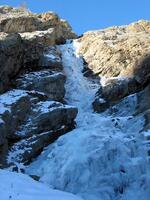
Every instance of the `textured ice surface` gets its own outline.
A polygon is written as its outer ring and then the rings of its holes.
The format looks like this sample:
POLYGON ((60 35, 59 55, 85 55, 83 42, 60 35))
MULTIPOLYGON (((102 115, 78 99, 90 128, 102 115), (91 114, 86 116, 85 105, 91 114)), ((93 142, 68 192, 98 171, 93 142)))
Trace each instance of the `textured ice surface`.
POLYGON ((144 120, 142 116, 133 117, 136 104, 136 95, 132 95, 124 99, 120 103, 104 113, 100 114, 94 113, 91 105, 98 87, 97 85, 87 80, 82 74, 83 64, 83 60, 76 54, 78 45, 75 41, 72 43, 68 43, 64 45, 60 46, 65 74, 67 75, 66 90, 66 99, 69 104, 78 107, 79 111, 76 121, 77 125, 76 129, 61 137, 54 143, 48 146, 45 150, 27 169, 28 173, 39 175, 41 177, 41 181, 50 185, 54 188, 78 194, 86 200, 150 200, 150 166, 145 149, 146 149, 143 135, 140 132, 143 127, 144 120))

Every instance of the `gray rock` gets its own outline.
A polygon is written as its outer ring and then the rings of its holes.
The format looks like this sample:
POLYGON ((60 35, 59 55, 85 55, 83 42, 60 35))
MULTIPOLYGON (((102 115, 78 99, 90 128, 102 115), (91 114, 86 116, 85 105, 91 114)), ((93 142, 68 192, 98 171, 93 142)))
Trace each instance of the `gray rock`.
POLYGON ((121 78, 117 77, 119 78, 113 78, 107 79, 104 85, 97 93, 95 99, 93 103, 93 107, 96 112, 102 112, 104 111, 111 106, 115 105, 117 103, 123 98, 129 95, 138 91, 138 85, 135 79, 129 78, 121 78))
POLYGON ((76 37, 75 33, 73 33, 71 28, 69 24, 64 20, 60 19, 56 13, 50 12, 40 14, 36 14, 32 13, 25 9, 8 7, 1 7, 0 26, 0 30, 1 32, 14 33, 18 32, 22 33, 27 32, 30 34, 28 38, 34 42, 35 38, 31 36, 30 33, 37 31, 43 31, 43 36, 42 34, 40 38, 40 33, 39 35, 36 39, 42 41, 45 41, 45 36, 44 31, 46 31, 51 28, 55 29, 54 30, 52 34, 49 34, 49 41, 46 42, 53 41, 55 42, 51 44, 48 45, 53 45, 58 42, 63 42, 67 39, 76 37))
POLYGON ((52 100, 60 101, 64 101, 63 100, 65 94, 65 90, 64 86, 65 82, 66 79, 64 74, 59 72, 45 71, 40 71, 36 72, 31 72, 27 74, 25 74, 18 78, 16 82, 17 84, 17 88, 31 91, 32 90, 44 93, 48 97, 52 100))
POLYGON ((4 133, 2 129, 2 134, 4 134, 5 132, 6 137, 10 139, 18 139, 18 135, 15 134, 16 129, 27 119, 28 115, 31 111, 31 99, 29 95, 24 91, 20 90, 13 90, 11 91, 6 93, 0 96, 0 117, 3 121, 5 123, 1 126, 0 127, 5 130, 4 133), (5 128, 2 128, 3 127, 5 128))
POLYGON ((29 117, 28 119, 20 128, 16 133, 19 137, 19 135, 26 137, 29 137, 33 135, 34 134, 39 134, 43 132, 54 130, 56 130, 60 128, 64 125, 69 126, 74 125, 74 120, 77 114, 77 110, 75 107, 64 105, 60 103, 54 101, 50 101, 48 100, 46 101, 37 103, 33 108, 33 112, 32 113, 29 117))
POLYGON ((126 26, 116 26, 108 28, 101 30, 94 31, 90 31, 86 33, 81 37, 78 40, 80 43, 79 53, 82 55, 88 68, 96 75, 107 78, 112 82, 103 87, 103 94, 99 93, 96 98, 94 105, 95 110, 103 111, 108 106, 118 102, 122 98, 138 91, 142 90, 149 84, 150 76, 150 45, 146 45, 150 43, 150 20, 141 20, 130 24, 126 26), (98 98, 102 98, 99 96, 102 96, 109 103, 103 105, 99 103, 98 98), (128 83, 125 81, 118 81, 120 76, 125 79, 131 79, 128 83), (111 79, 115 78, 115 80, 111 79))
POLYGON ((4 144, 6 139, 6 132, 5 127, 5 123, 0 117, 0 146, 4 144))
POLYGON ((41 57, 39 62, 39 66, 45 69, 45 68, 48 69, 60 71, 64 70, 63 69, 62 63, 61 54, 57 47, 55 46, 51 46, 53 47, 49 47, 41 57))
POLYGON ((145 122, 144 126, 144 130, 149 130, 150 128, 150 85, 148 85, 145 89, 137 94, 137 102, 136 111, 136 115, 139 114, 144 114, 145 122))
POLYGON ((77 114, 77 109, 74 107, 68 106, 61 103, 49 100, 43 94, 36 92, 30 92, 22 90, 12 90, 0 96, 0 159, 0 165, 6 165, 6 160, 8 152, 8 143, 9 145, 9 149, 11 145, 15 146, 14 142, 22 146, 18 148, 24 149, 24 152, 22 156, 23 161, 28 162, 34 157, 47 145, 52 142, 56 139, 61 135, 72 129, 75 125, 74 120, 77 114), (30 147, 31 152, 29 154, 27 146, 30 147), (28 141, 28 145, 25 145, 24 141, 28 141), (48 132, 47 135, 43 133, 48 132))
POLYGON ((7 161, 6 156, 8 153, 8 142, 9 141, 5 140, 4 144, 0 145, 0 168, 3 168, 7 166, 7 161))
POLYGON ((11 165, 17 162, 27 164, 29 164, 33 159, 34 158, 41 153, 44 148, 45 147, 50 144, 54 142, 57 138, 64 134, 68 131, 70 131, 73 127, 66 126, 62 126, 60 129, 53 131, 45 132, 37 135, 33 135, 33 136, 27 139, 22 140, 19 142, 14 144, 11 148, 7 159, 9 164, 11 164, 11 165))
POLYGON ((150 109, 150 85, 148 85, 144 90, 137 94, 137 104, 136 113, 138 114, 143 113, 148 110, 150 109))
POLYGON ((97 95, 93 103, 92 103, 94 111, 99 113, 104 112, 108 107, 109 109, 109 102, 102 98, 101 99, 101 95, 100 97, 98 93, 97 95))
POLYGON ((6 90, 10 87, 11 83, 11 79, 17 74, 20 69, 22 65, 23 59, 23 46, 21 38, 19 34, 11 34, 9 35, 4 33, 0 33, 0 93, 4 92, 6 90))

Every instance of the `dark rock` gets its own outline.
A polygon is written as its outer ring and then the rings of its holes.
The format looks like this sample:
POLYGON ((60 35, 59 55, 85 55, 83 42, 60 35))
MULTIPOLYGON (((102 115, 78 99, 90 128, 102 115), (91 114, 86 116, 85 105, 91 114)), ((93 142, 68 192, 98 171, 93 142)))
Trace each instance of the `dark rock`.
POLYGON ((36 181, 39 181, 40 179, 40 177, 35 175, 29 175, 30 177, 36 181))
POLYGON ((8 158, 9 164, 12 164, 16 162, 20 162, 25 164, 29 164, 32 160, 42 152, 43 148, 52 143, 59 137, 69 131, 74 127, 72 126, 63 126, 59 129, 54 131, 45 132, 37 135, 33 135, 33 136, 27 139, 21 141, 13 145, 10 150, 8 158))
POLYGON ((13 90, 0 96, 0 158, 0 162, 4 167, 6 164, 6 159, 8 152, 8 146, 12 149, 18 150, 18 154, 24 148, 22 158, 24 162, 28 162, 42 151, 43 147, 44 147, 51 143, 55 140, 61 135, 74 128, 74 120, 77 114, 77 108, 69 106, 53 101, 48 100, 44 98, 42 102, 40 99, 44 97, 43 96, 38 97, 37 93, 28 92, 21 90, 13 90), (17 146, 19 143, 19 147, 17 146))
POLYGON ((144 114, 145 122, 144 126, 144 130, 150 130, 150 109, 148 109, 144 114))
POLYGON ((39 62, 39 66, 45 69, 45 68, 48 69, 60 71, 64 70, 63 69, 61 55, 61 54, 56 46, 51 46, 53 47, 50 47, 46 49, 45 48, 45 52, 41 57, 39 62))
POLYGON ((23 46, 21 38, 19 34, 11 34, 9 35, 4 33, 0 33, 0 93, 4 92, 6 90, 10 87, 11 81, 12 78, 17 74, 20 69, 22 65, 23 59, 23 46))
POLYGON ((102 112, 104 111, 111 106, 115 105, 117 103, 123 98, 129 95, 139 91, 141 89, 141 85, 138 84, 135 79, 131 78, 127 79, 121 78, 109 78, 111 79, 107 79, 104 86, 97 92, 96 97, 93 103, 93 107, 96 112, 102 112))
POLYGON ((1 126, 5 131, 3 132, 2 130, 3 135, 5 132, 6 137, 10 139, 17 139, 21 137, 15 134, 15 133, 18 128, 27 118, 31 110, 31 99, 29 95, 24 91, 20 90, 13 90, 11 91, 6 93, 0 96, 0 117, 3 121, 5 123, 1 126))
POLYGON ((65 94, 65 90, 64 86, 66 78, 65 78, 64 74, 55 72, 47 71, 40 71, 36 72, 31 72, 27 74, 25 74, 18 78, 16 82, 17 82, 17 88, 32 91, 30 90, 41 92, 43 93, 52 100, 60 101, 64 101, 63 100, 65 94))
POLYGON ((137 105, 136 112, 137 114, 142 113, 143 113, 149 109, 150 109, 150 85, 148 85, 145 89, 137 94, 137 105))
POLYGON ((4 140, 3 144, 0 145, 0 168, 3 168, 7 166, 7 163, 6 156, 8 153, 8 142, 5 138, 5 142, 4 140))
POLYGON ((136 114, 135 112, 136 116, 138 114, 144 114, 145 122, 144 126, 144 130, 149 130, 150 128, 150 85, 148 85, 145 89, 137 94, 137 101, 136 114))
POLYGON ((24 137, 29 137, 33 135, 34 134, 40 134, 40 133, 52 130, 56 130, 60 128, 64 125, 70 126, 74 124, 74 120, 77 114, 77 110, 75 107, 67 106, 57 102, 51 101, 47 100, 49 101, 40 102, 38 103, 34 106, 32 115, 30 115, 27 121, 18 129, 17 134, 18 135, 24 135, 24 137))
POLYGON ((97 96, 92 104, 93 106, 94 111, 99 112, 97 113, 104 112, 109 106, 108 100, 107 102, 106 100, 101 98, 101 97, 98 96, 98 93, 97 96))

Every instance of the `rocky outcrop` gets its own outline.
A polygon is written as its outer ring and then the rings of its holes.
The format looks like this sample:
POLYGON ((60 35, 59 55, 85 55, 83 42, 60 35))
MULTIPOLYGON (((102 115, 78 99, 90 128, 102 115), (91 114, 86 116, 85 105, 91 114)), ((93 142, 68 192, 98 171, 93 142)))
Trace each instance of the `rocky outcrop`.
POLYGON ((142 85, 140 88, 140 84, 137 83, 135 79, 131 78, 108 78, 101 87, 96 94, 96 95, 95 99, 93 103, 93 107, 96 112, 102 112, 104 111, 111 106, 117 103, 123 98, 131 94, 139 91, 139 89, 142 89, 142 85))
POLYGON ((40 14, 34 14, 24 9, 5 6, 0 6, 0 72, 0 93, 5 91, 12 86, 11 80, 24 68, 30 69, 33 68, 38 68, 41 64, 41 60, 45 60, 43 54, 50 50, 48 47, 60 43, 64 43, 66 39, 71 39, 76 37, 75 33, 73 33, 69 24, 65 21, 59 18, 55 13, 51 12, 40 14))
POLYGON ((24 122, 24 123, 16 133, 19 137, 23 138, 24 139, 14 144, 10 149, 9 155, 8 158, 8 163, 12 164, 16 162, 28 163, 40 153, 43 149, 45 147, 49 144, 53 142, 60 136, 64 134, 68 131, 72 129, 74 125, 74 118, 76 117, 77 113, 77 109, 73 107, 65 106, 62 104, 55 102, 49 101, 45 101, 47 102, 40 102, 34 107, 33 111, 26 122, 24 122))
POLYGON ((137 101, 136 114, 144 114, 145 120, 144 130, 149 130, 150 128, 150 85, 148 86, 144 89, 144 90, 137 94, 137 101))
POLYGON ((101 77, 103 76, 107 79, 105 84, 103 88, 97 94, 95 102, 93 103, 95 110, 99 112, 105 110, 108 106, 113 104, 118 101, 122 98, 130 94, 142 89, 149 84, 150 76, 150 45, 149 47, 150 39, 150 21, 142 20, 131 24, 127 26, 113 27, 102 30, 97 31, 93 31, 85 33, 79 40, 81 45, 79 52, 84 58, 90 69, 97 75, 101 77), (102 102, 101 98, 103 98, 106 102, 102 102))
POLYGON ((50 28, 55 28, 53 29, 57 30, 57 36, 59 36, 63 39, 66 39, 75 37, 75 33, 73 33, 70 26, 67 22, 67 21, 60 19, 58 15, 53 12, 49 12, 40 14, 36 14, 32 13, 26 9, 1 6, 0 9, 0 15, 1 13, 0 20, 0 31, 3 32, 11 33, 18 32, 22 33, 27 32, 42 31, 47 30, 50 28))
MULTIPOLYGON (((28 32, 28 34, 25 34, 25 39, 28 40, 32 41, 31 39, 34 34, 34 31, 37 38, 42 38, 42 34, 39 34, 41 30, 44 35, 45 30, 45 33, 49 30, 49 37, 50 41, 52 41, 51 37, 54 38, 54 42, 50 44, 54 46, 54 43, 63 42, 67 39, 76 37, 75 33, 73 33, 70 26, 67 21, 60 19, 58 15, 52 12, 37 14, 32 13, 26 9, 9 7, 2 7, 4 6, 0 7, 0 32, 13 33, 15 32, 22 33, 28 32), (30 36, 29 32, 30 33, 32 34, 30 36)), ((43 35, 43 39, 45 36, 43 35)), ((35 40, 38 41, 38 40, 39 39, 35 40)), ((34 38, 33 39, 35 42, 34 38)))
POLYGON ((63 100, 65 94, 65 90, 64 86, 65 82, 66 79, 64 74, 60 72, 57 73, 53 71, 40 71, 36 72, 31 72, 22 76, 19 77, 16 82, 17 82, 17 88, 32 91, 32 90, 44 93, 44 94, 52 100, 60 101, 64 101, 63 100))
POLYGON ((24 153, 23 149, 27 150, 27 146, 33 147, 30 156, 30 161, 36 155, 47 145, 54 141, 58 137, 74 127, 74 119, 77 114, 77 109, 73 107, 63 105, 63 104, 49 100, 45 100, 45 95, 42 99, 42 94, 39 95, 35 93, 29 92, 22 90, 13 90, 0 96, 0 144, 2 151, 0 154, 1 158, 3 158, 3 163, 0 164, 5 164, 6 159, 8 152, 8 147, 6 150, 6 146, 9 145, 9 149, 14 142, 18 141, 20 142, 16 143, 21 145, 22 151, 18 153, 22 156, 22 160, 29 161, 23 157, 24 153), (23 146, 24 139, 27 145, 23 146), (29 142, 33 140, 33 144, 29 142), (45 136, 45 131, 47 133, 45 136))
POLYGON ((17 74, 20 69, 22 65, 23 59, 23 47, 22 40, 19 34, 11 34, 9 35, 5 33, 0 33, 0 93, 9 88, 10 86, 11 79, 17 74))
POLYGON ((17 162, 28 163, 41 152, 44 147, 53 142, 60 136, 73 128, 75 124, 74 120, 77 114, 77 109, 60 103, 60 102, 64 102, 65 88, 64 86, 66 78, 63 72, 61 54, 56 46, 56 44, 64 43, 66 39, 75 38, 76 36, 72 31, 70 25, 65 21, 59 18, 55 13, 51 12, 40 14, 34 14, 25 9, 19 8, 14 8, 7 6, 0 6, 0 94, 0 165, 4 167, 8 164, 12 165, 17 162))
POLYGON ((14 144, 11 148, 7 159, 9 164, 13 165, 15 163, 21 163, 26 164, 30 163, 33 159, 34 158, 40 154, 44 148, 45 147, 52 143, 61 136, 72 129, 72 127, 67 126, 63 125, 60 129, 55 130, 46 132, 40 134, 34 135, 33 136, 20 141, 14 144))

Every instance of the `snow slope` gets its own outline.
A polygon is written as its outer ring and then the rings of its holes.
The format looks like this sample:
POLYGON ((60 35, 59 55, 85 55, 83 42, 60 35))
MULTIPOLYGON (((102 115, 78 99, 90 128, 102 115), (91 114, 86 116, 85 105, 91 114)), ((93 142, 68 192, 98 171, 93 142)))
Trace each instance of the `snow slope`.
POLYGON ((1 177, 0 186, 0 200, 82 200, 79 198, 74 196, 74 195, 67 193, 51 189, 50 187, 36 181, 35 181, 26 175, 18 173, 11 172, 4 170, 0 170, 0 179, 1 177))
POLYGON ((77 125, 76 129, 61 137, 54 143, 48 146, 45 150, 27 169, 27 173, 39 175, 42 182, 47 183, 53 187, 64 191, 68 191, 81 196, 86 200, 150 200, 150 164, 145 149, 146 148, 143 135, 140 132, 143 127, 144 120, 142 116, 133 117, 136 103, 136 95, 132 95, 124 99, 120 103, 104 113, 100 114, 93 113, 91 105, 94 99, 94 95, 98 88, 96 84, 88 80, 82 75, 83 63, 81 58, 77 55, 78 43, 75 41, 68 43, 59 47, 61 48, 64 70, 67 76, 66 89, 66 99, 69 104, 78 107, 79 111, 76 121, 77 125))

